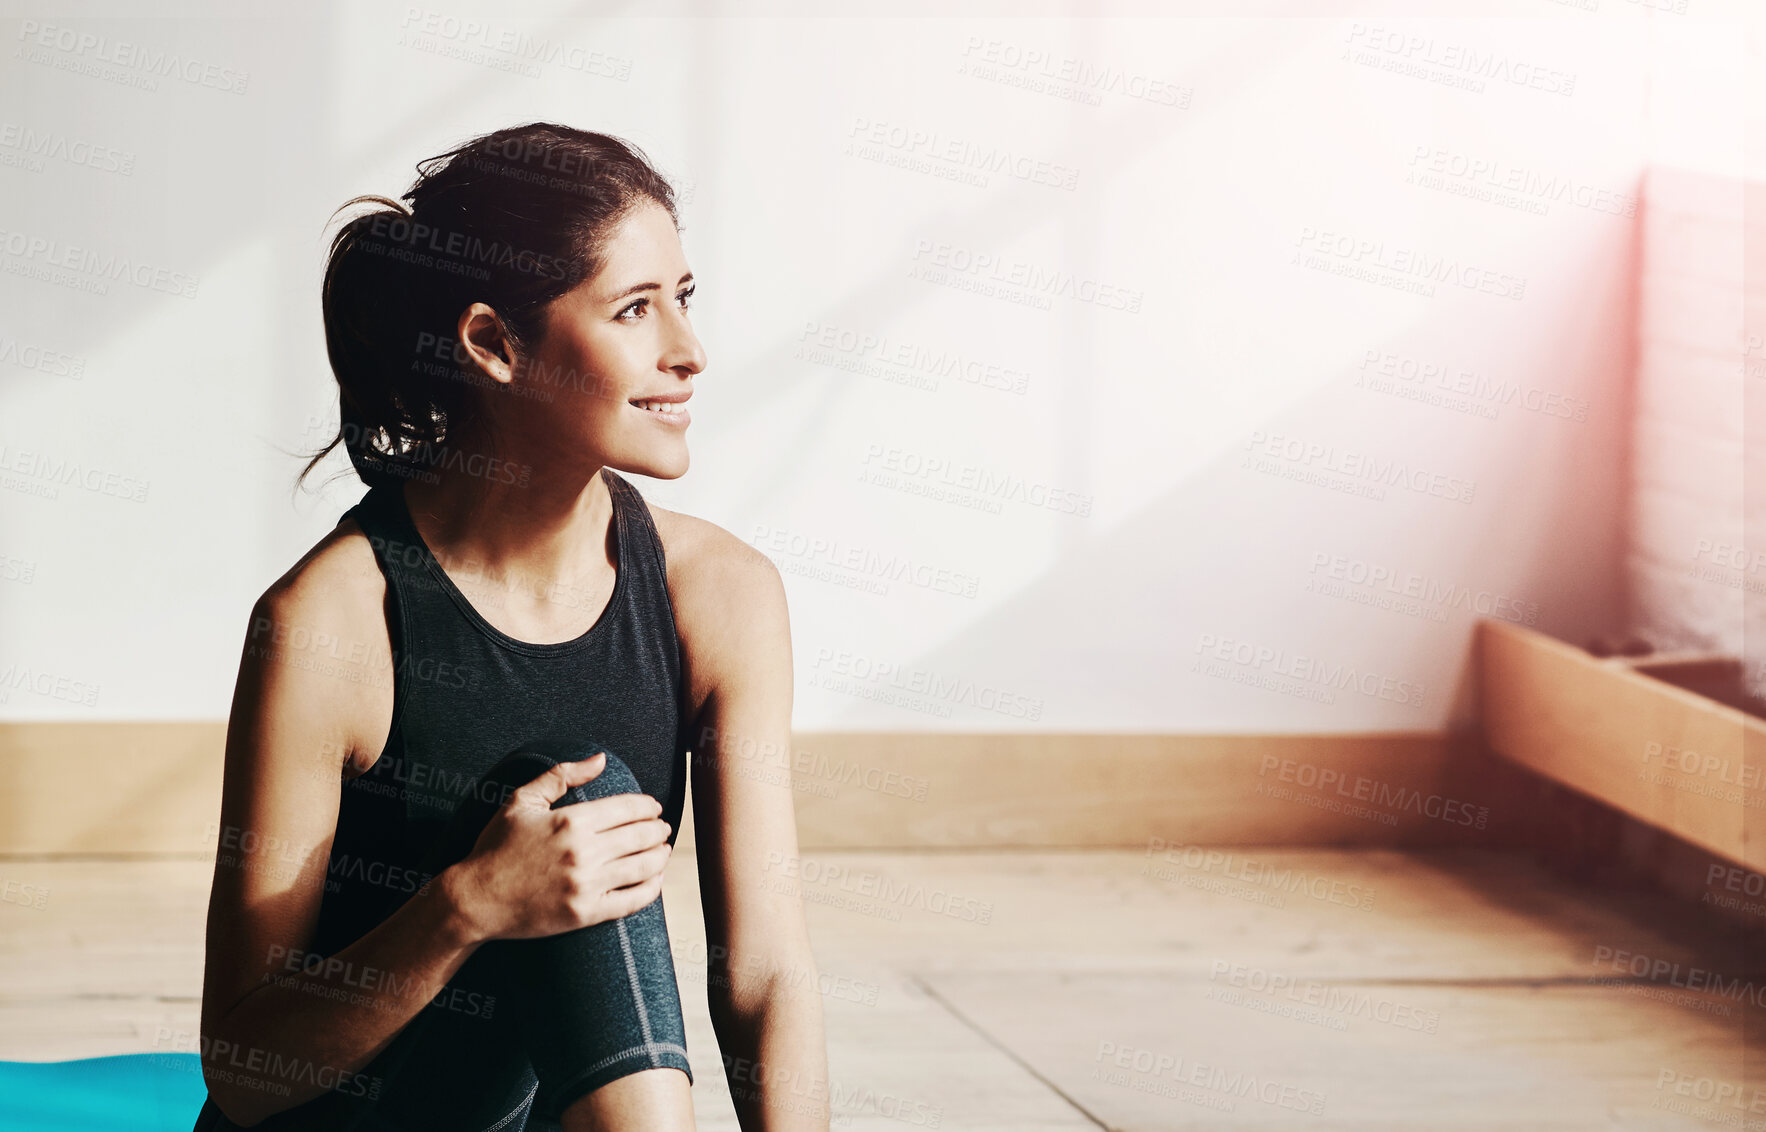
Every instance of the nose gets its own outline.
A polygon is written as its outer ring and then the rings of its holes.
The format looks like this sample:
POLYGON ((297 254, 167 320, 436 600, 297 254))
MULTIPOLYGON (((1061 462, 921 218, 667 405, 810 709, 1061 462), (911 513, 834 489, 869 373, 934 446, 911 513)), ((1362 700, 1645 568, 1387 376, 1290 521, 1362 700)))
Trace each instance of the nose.
POLYGON ((690 375, 699 373, 706 367, 707 360, 705 352, 684 312, 676 311, 671 322, 672 331, 664 350, 663 367, 671 371, 684 371, 690 375))

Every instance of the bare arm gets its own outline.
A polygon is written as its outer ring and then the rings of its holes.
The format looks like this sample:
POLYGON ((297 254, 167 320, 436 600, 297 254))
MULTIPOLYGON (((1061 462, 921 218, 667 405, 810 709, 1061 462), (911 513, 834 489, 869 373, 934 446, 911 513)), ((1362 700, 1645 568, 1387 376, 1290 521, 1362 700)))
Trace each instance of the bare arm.
POLYGON ((709 549, 702 546, 681 589, 684 620, 691 628, 688 651, 695 701, 702 703, 693 733, 695 834, 709 958, 708 1002, 743 1132, 829 1129, 827 1061, 819 981, 795 878, 799 873, 793 792, 789 775, 776 774, 781 761, 789 765, 792 676, 790 632, 782 580, 770 560, 721 530, 709 549))
MULTIPOLYGON (((385 585, 363 586, 360 560, 352 577, 349 555, 367 548, 359 539, 354 547, 330 545, 264 596, 253 613, 228 731, 219 843, 208 921, 200 1050, 211 1097, 230 1121, 247 1127, 331 1090, 372 1097, 384 1083, 360 1072, 430 1003, 479 945, 492 940, 550 935, 629 914, 657 898, 669 852, 659 802, 633 792, 551 809, 568 788, 600 774, 604 759, 562 762, 519 788, 487 824, 470 855, 432 879, 388 875, 389 882, 416 891, 398 910, 348 946, 311 961, 306 950, 316 928, 340 806, 342 770, 353 754, 383 747, 392 714, 391 649, 379 611, 385 585), (351 635, 378 623, 378 651, 351 635)), ((448 1007, 471 1012, 479 1006, 464 994, 448 1007)))
POLYGON ((274 586, 253 609, 228 728, 216 864, 208 916, 200 1052, 211 1096, 232 1122, 248 1126, 332 1089, 366 1094, 378 1086, 357 1072, 388 1045, 476 949, 451 893, 452 878, 441 878, 313 974, 305 974, 305 947, 316 925, 338 813, 343 763, 380 706, 390 719, 390 666, 377 665, 360 646, 342 651, 313 643, 323 637, 357 643, 361 621, 352 626, 340 571, 347 567, 334 545, 299 579, 274 586))

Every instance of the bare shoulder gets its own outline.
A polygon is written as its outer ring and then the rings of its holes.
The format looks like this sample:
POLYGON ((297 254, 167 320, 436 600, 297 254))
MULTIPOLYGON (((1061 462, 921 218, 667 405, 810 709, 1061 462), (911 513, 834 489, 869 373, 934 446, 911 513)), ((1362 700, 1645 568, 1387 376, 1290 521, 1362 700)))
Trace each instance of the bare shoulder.
POLYGON ((393 653, 386 615, 387 586, 371 543, 353 520, 345 520, 325 535, 259 597, 253 609, 246 644, 246 657, 281 668, 325 673, 338 678, 324 681, 325 702, 311 706, 332 716, 338 728, 349 737, 347 760, 358 772, 377 759, 391 727, 393 653))
POLYGON ((764 597, 776 591, 782 600, 783 588, 778 569, 768 556, 713 521, 651 505, 650 509, 663 545, 672 597, 679 585, 681 596, 698 601, 742 602, 764 597))
POLYGON ((346 519, 325 535, 263 593, 258 603, 261 608, 308 622, 323 621, 342 624, 366 614, 380 613, 387 589, 370 541, 353 520, 346 519))
POLYGON ((760 668, 774 665, 790 669, 790 634, 785 591, 779 569, 765 554, 714 522, 651 505, 651 510, 667 563, 668 587, 687 670, 689 709, 696 715, 716 689, 753 675, 760 668))

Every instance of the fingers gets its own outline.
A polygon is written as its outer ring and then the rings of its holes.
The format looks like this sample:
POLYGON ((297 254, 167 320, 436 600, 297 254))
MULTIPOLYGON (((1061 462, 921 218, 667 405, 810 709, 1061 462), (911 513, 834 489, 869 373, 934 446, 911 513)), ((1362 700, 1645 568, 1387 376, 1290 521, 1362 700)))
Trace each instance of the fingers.
POLYGON ((616 891, 626 887, 660 878, 672 854, 669 846, 662 844, 618 859, 608 864, 604 875, 610 888, 616 891))
POLYGON ((661 803, 649 794, 630 792, 611 795, 560 808, 569 827, 581 825, 594 833, 601 833, 627 824, 656 818, 662 811, 661 803))
POLYGON ((665 844, 672 830, 669 824, 659 819, 652 819, 629 823, 604 832, 599 835, 608 860, 617 860, 665 844))
POLYGON ((559 762, 513 792, 510 803, 530 807, 548 807, 570 789, 590 780, 600 773, 606 764, 605 753, 599 752, 587 759, 559 762))
POLYGON ((630 887, 615 889, 607 894, 606 905, 610 920, 630 915, 653 903, 662 893, 662 873, 657 873, 654 877, 630 887))
POLYGON ((606 766, 606 752, 602 751, 595 753, 584 759, 571 761, 564 765, 580 773, 580 777, 574 773, 571 778, 571 785, 576 785, 590 780, 599 775, 606 766))

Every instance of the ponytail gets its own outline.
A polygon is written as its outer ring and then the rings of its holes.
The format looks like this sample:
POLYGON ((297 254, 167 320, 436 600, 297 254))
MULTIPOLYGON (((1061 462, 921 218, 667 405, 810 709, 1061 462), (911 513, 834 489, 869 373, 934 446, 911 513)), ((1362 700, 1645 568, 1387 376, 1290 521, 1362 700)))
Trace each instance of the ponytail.
POLYGON ((598 272, 610 232, 630 209, 645 200, 656 202, 679 224, 673 189, 638 148, 611 136, 540 122, 498 131, 419 163, 417 180, 400 200, 376 195, 355 196, 331 215, 367 204, 340 227, 331 243, 322 286, 322 317, 330 366, 339 388, 339 426, 336 435, 309 459, 296 481, 301 483, 333 448, 342 443, 359 478, 370 487, 399 483, 424 464, 425 453, 458 439, 474 415, 473 386, 489 383, 454 342, 460 315, 474 301, 494 308, 518 353, 538 344, 546 306, 598 272))

